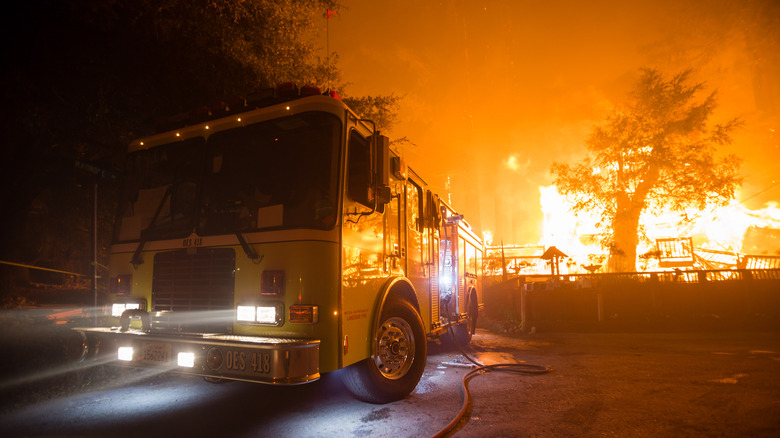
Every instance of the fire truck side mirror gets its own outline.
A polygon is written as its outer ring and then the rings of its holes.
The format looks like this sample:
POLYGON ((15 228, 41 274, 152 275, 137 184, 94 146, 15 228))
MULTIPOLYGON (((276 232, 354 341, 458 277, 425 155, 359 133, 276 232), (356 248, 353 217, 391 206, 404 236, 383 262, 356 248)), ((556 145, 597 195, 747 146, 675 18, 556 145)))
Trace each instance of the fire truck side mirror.
POLYGON ((377 199, 377 204, 386 204, 390 202, 392 195, 391 188, 388 186, 379 186, 376 193, 377 199))
POLYGON ((398 157, 392 157, 392 168, 393 174, 397 179, 401 180, 405 180, 408 178, 408 174, 407 167, 405 162, 402 158, 398 157))
POLYGON ((374 148, 373 155, 375 159, 373 172, 374 170, 376 185, 376 199, 378 204, 383 205, 390 202, 392 194, 389 185, 389 168, 390 164, 389 153, 389 137, 376 133, 372 145, 374 148))

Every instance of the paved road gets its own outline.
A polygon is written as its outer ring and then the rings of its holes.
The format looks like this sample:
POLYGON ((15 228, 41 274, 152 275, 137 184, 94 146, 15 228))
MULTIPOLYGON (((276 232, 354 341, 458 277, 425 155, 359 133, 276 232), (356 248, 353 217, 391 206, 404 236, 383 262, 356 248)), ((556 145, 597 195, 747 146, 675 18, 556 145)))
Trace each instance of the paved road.
MULTIPOLYGON (((479 330, 470 350, 483 363, 518 361, 552 366, 553 373, 530 376, 493 372, 473 378, 469 384, 473 397, 472 407, 453 435, 458 437, 663 436, 780 436, 780 337, 779 333, 622 334, 585 334, 541 333, 514 338, 479 330)), ((253 437, 271 436, 410 437, 431 436, 450 421, 461 407, 461 378, 471 369, 460 355, 432 342, 426 371, 415 392, 406 399, 386 405, 372 405, 356 401, 346 392, 336 372, 312 384, 281 388, 237 382, 215 385, 194 377, 169 374, 151 375, 146 371, 101 372, 102 380, 91 384, 92 390, 52 397, 42 393, 40 402, 33 397, 0 413, 0 436, 199 436, 203 435, 253 437)))

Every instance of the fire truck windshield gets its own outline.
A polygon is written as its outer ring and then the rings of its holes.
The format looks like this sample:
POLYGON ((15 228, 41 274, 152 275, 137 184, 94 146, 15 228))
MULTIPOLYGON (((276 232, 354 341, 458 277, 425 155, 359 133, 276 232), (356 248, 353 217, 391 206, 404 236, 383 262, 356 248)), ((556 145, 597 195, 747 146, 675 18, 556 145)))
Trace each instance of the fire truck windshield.
POLYGON ((130 241, 187 237, 194 231, 200 236, 283 228, 308 228, 329 229, 335 226, 337 216, 340 122, 338 118, 326 113, 311 112, 215 132, 206 139, 199 137, 135 152, 128 157, 125 189, 122 198, 116 233, 116 241, 130 241))

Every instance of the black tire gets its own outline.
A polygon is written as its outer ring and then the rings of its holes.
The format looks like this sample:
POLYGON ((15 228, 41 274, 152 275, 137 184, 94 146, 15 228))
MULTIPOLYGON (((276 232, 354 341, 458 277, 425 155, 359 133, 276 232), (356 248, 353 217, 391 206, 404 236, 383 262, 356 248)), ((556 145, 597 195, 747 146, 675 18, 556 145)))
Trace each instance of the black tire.
POLYGON ((420 379, 424 370, 427 356, 427 343, 421 319, 414 307, 405 300, 391 298, 385 304, 380 318, 381 322, 372 340, 372 356, 348 367, 344 370, 343 380, 347 388, 357 399, 371 403, 383 404, 402 399, 413 391, 420 379))

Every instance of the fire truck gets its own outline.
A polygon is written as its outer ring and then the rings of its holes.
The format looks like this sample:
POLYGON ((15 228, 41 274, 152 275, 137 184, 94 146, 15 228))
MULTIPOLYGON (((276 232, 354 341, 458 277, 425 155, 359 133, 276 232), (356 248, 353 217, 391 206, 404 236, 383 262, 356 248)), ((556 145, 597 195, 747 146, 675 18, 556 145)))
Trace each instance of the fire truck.
POLYGON ((377 404, 401 399, 414 390, 424 370, 428 340, 443 337, 464 344, 470 341, 483 302, 481 286, 483 243, 466 221, 390 148, 388 138, 377 131, 372 121, 361 119, 332 92, 321 93, 318 88, 287 84, 173 119, 171 129, 130 144, 110 257, 110 303, 103 326, 78 328, 84 339, 85 357, 101 357, 127 366, 149 367, 204 376, 209 381, 235 380, 286 385, 316 381, 321 374, 341 369, 346 387, 359 399, 377 404))

